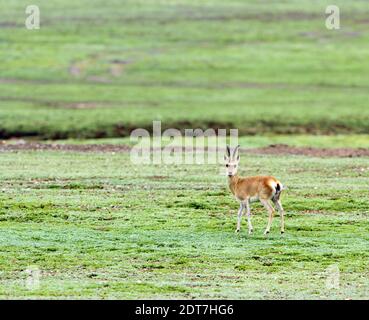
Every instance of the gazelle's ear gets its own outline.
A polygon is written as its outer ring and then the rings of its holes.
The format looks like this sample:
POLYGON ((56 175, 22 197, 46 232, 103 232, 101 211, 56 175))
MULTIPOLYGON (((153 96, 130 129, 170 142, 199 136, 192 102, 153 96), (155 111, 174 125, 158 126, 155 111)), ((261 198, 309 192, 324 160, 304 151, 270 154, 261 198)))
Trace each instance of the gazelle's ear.
POLYGON ((233 156, 231 157, 235 160, 238 159, 239 156, 237 156, 237 159, 236 157, 236 153, 238 155, 238 150, 240 146, 241 145, 237 145, 234 150, 233 152, 233 156))
POLYGON ((227 144, 226 149, 226 154, 229 159, 231 155, 230 154, 230 148, 227 144))

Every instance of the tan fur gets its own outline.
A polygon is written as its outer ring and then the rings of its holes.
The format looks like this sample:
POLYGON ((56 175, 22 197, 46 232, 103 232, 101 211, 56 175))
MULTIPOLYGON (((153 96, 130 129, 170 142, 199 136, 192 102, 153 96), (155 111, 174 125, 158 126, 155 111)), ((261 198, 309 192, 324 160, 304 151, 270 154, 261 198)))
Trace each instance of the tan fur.
POLYGON ((270 202, 273 202, 281 216, 281 232, 284 233, 284 211, 280 199, 280 195, 284 189, 283 186, 279 180, 272 176, 263 176, 241 177, 237 176, 237 169, 240 158, 238 154, 238 147, 236 147, 231 157, 230 149, 227 145, 227 154, 225 157, 229 187, 232 193, 240 203, 240 208, 238 212, 238 219, 236 232, 240 231, 241 220, 243 211, 246 207, 247 213, 248 225, 250 234, 252 233, 253 229, 251 222, 250 204, 258 199, 262 203, 267 210, 269 215, 267 227, 264 233, 265 234, 269 233, 273 217, 275 211, 270 202), (277 187, 279 184, 279 189, 277 192, 277 187))
POLYGON ((229 180, 229 187, 231 191, 240 201, 247 200, 248 198, 257 197, 260 199, 270 200, 274 196, 275 192, 275 188, 273 185, 281 184, 277 179, 271 176, 263 176, 241 177, 237 176, 239 175, 235 175, 228 178, 229 180))

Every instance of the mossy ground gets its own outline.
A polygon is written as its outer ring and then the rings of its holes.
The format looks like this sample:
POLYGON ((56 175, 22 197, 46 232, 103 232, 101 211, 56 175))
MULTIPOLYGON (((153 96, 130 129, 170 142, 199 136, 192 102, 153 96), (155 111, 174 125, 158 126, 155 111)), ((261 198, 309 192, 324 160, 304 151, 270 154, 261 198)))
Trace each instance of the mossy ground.
POLYGON ((242 156, 241 174, 274 174, 290 188, 282 195, 286 214, 286 234, 279 234, 279 216, 275 217, 270 236, 266 237, 262 234, 267 222, 267 214, 260 204, 252 206, 255 234, 249 237, 245 220, 240 235, 235 235, 237 204, 227 189, 226 178, 219 173, 220 167, 216 165, 139 166, 131 164, 128 153, 115 154, 56 152, 33 152, 3 153, 0 158, 2 189, 0 200, 0 297, 5 298, 225 298, 231 299, 354 298, 368 298, 368 230, 368 187, 369 169, 367 159, 311 158, 296 156, 242 156), (340 268, 340 286, 336 289, 327 289, 326 284, 331 266, 340 268), (40 286, 28 289, 26 270, 36 266, 40 271, 40 286))
POLYGON ((367 105, 367 95, 369 83, 369 63, 367 58, 369 34, 367 23, 369 8, 365 1, 334 1, 341 11, 341 30, 328 30, 325 25, 325 9, 332 1, 291 0, 273 4, 254 0, 167 1, 99 0, 39 0, 37 4, 41 12, 41 29, 32 32, 24 27, 26 0, 14 1, 2 1, 0 20, 0 61, 0 137, 33 136, 46 139, 119 137, 129 135, 132 129, 139 127, 151 129, 153 120, 162 120, 162 128, 238 128, 241 134, 280 133, 354 133, 361 134, 369 132, 369 113, 367 105))
MULTIPOLYGON (((369 147, 369 111, 368 107, 369 65, 368 4, 364 1, 334 1, 341 11, 341 30, 328 30, 325 26, 325 9, 332 1, 290 0, 272 4, 265 1, 125 0, 37 0, 41 13, 41 29, 32 31, 24 28, 25 10, 30 1, 0 1, 0 138, 29 137, 36 139, 66 139, 68 143, 131 143, 128 137, 132 129, 139 127, 151 129, 153 120, 162 120, 162 128, 239 128, 241 147, 259 147, 274 143, 318 147, 369 147), (111 141, 112 136, 126 139, 111 141)), ((145 166, 132 164, 127 153, 88 153, 40 151, 0 152, 0 298, 141 298, 314 299, 368 299, 368 266, 368 186, 369 170, 367 158, 318 158, 276 155, 242 155, 241 174, 273 174, 289 187, 282 198, 286 211, 286 234, 280 236, 278 215, 267 238, 262 233, 268 219, 265 211, 258 203, 252 207, 255 235, 247 236, 245 220, 240 235, 234 233, 238 205, 231 196, 218 166, 202 165, 145 166), (329 282, 334 268, 339 270, 339 286, 329 290, 329 282), (40 272, 38 285, 29 279, 31 270, 40 272)))

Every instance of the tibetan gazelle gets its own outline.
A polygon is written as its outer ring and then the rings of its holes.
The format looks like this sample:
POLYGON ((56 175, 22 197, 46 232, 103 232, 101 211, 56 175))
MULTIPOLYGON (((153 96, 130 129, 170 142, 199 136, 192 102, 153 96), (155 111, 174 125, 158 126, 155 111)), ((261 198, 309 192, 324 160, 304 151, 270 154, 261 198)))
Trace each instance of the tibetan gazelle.
POLYGON ((253 229, 251 221, 250 203, 259 200, 267 210, 269 215, 267 227, 266 228, 264 234, 269 234, 274 213, 275 211, 270 202, 273 202, 280 214, 281 220, 281 233, 284 233, 284 211, 280 199, 281 192, 285 189, 281 183, 275 178, 271 176, 263 176, 241 177, 237 176, 237 171, 240 158, 238 150, 239 146, 235 148, 232 154, 229 146, 228 145, 225 157, 226 167, 226 172, 228 176, 229 187, 232 193, 240 203, 240 207, 238 213, 237 227, 236 232, 240 232, 241 220, 243 211, 246 207, 249 234, 253 233, 253 229))

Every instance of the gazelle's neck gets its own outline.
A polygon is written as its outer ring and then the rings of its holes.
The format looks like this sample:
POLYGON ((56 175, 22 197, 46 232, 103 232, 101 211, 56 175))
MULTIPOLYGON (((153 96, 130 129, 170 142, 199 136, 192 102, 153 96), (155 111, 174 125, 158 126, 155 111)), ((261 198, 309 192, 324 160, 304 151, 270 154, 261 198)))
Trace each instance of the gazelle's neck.
POLYGON ((228 180, 229 186, 230 189, 233 194, 235 193, 235 187, 239 178, 237 174, 236 175, 228 176, 228 180))

